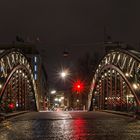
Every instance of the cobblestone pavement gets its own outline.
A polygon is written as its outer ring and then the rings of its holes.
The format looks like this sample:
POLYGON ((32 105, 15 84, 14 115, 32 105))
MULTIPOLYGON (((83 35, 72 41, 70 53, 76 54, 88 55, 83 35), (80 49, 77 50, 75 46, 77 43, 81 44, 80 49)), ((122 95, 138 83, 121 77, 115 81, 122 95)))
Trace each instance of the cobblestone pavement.
POLYGON ((135 120, 132 118, 106 113, 100 112, 42 112, 36 113, 38 112, 32 112, 34 113, 29 113, 3 121, 0 125, 0 140, 140 140, 140 122, 139 120, 135 120))

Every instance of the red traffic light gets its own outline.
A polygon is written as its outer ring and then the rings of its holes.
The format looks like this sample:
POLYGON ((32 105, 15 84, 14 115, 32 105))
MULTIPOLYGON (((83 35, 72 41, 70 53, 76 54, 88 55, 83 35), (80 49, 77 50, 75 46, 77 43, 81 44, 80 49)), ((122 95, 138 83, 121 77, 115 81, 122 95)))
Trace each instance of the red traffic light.
POLYGON ((74 82, 73 85, 73 91, 78 92, 82 92, 84 88, 84 83, 79 80, 78 80, 74 82))
POLYGON ((10 103, 9 106, 10 109, 14 109, 14 107, 15 107, 13 103, 10 103))

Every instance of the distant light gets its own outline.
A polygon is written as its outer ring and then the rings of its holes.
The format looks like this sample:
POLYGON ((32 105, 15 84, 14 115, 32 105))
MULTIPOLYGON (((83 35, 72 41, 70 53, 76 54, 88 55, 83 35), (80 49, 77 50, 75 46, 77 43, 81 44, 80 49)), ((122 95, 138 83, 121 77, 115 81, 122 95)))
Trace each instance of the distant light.
POLYGON ((129 74, 127 73, 124 75, 127 77, 129 77, 129 74))
POLYGON ((107 73, 103 74, 106 76, 107 76, 107 73))
POLYGON ((79 102, 79 99, 77 99, 77 102, 79 102))
POLYGON ((53 100, 57 101, 60 99, 56 98, 53 100))
POLYGON ((51 94, 55 94, 56 92, 56 90, 52 90, 51 93, 51 94))
POLYGON ((22 74, 23 78, 25 75, 23 72, 22 74))
POLYGON ((139 87, 135 84, 133 84, 133 88, 136 89, 139 87))
POLYGON ((2 84, 0 84, 0 90, 2 88, 2 84))
POLYGON ((131 95, 126 95, 127 98, 134 98, 134 96, 130 94, 131 95))
POLYGON ((115 73, 115 70, 113 68, 112 73, 115 73))
POLYGON ((63 98, 65 97, 61 97, 61 100, 65 99, 63 98))
POLYGON ((17 102, 16 105, 17 108, 19 106, 17 102))

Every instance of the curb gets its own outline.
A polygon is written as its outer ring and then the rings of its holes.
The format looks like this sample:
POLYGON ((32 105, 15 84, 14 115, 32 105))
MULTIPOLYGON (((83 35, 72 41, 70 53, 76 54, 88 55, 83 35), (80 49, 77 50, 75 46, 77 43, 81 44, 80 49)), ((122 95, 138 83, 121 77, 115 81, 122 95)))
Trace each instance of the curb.
POLYGON ((22 111, 20 112, 13 113, 7 114, 0 114, 0 121, 2 121, 9 118, 20 115, 26 113, 30 112, 28 111, 22 111))
POLYGON ((134 114, 130 113, 120 112, 115 111, 103 110, 99 110, 102 112, 110 113, 120 115, 131 117, 134 117, 134 114))
MULTIPOLYGON (((114 111, 104 110, 100 110, 100 112, 113 113, 111 114, 121 115, 134 118, 134 119, 139 120, 140 120, 140 115, 133 113, 117 112, 116 110, 116 112, 114 111)), ((98 111, 99 111, 99 110, 98 109, 98 111)))

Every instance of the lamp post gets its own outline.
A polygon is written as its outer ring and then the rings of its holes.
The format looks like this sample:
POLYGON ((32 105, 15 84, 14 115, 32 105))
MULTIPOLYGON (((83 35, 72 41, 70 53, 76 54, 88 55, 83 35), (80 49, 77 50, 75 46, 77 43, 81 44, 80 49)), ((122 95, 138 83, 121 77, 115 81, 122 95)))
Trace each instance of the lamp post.
POLYGON ((54 103, 54 98, 57 91, 54 89, 51 90, 49 95, 50 95, 49 99, 50 103, 50 107, 52 108, 54 103))
POLYGON ((84 82, 82 82, 81 80, 77 80, 73 83, 73 91, 76 92, 76 106, 79 109, 79 108, 81 106, 80 104, 82 103, 81 95, 80 94, 81 92, 83 92, 84 89, 84 82), (80 105, 80 106, 79 105, 80 105))

